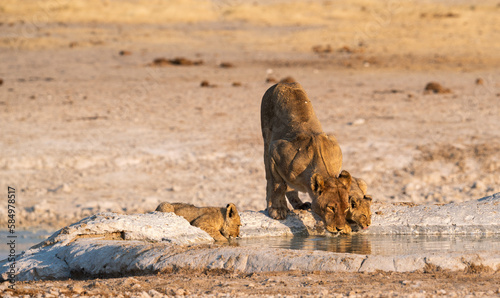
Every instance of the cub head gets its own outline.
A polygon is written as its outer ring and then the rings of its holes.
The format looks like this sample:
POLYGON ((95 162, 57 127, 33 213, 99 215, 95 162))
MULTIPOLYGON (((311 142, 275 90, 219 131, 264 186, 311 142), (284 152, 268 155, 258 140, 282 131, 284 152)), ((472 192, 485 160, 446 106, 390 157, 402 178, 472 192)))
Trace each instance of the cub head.
POLYGON ((229 203, 226 207, 226 211, 224 215, 224 221, 221 229, 221 233, 224 237, 228 239, 231 237, 239 237, 240 228, 241 224, 240 217, 235 205, 233 203, 229 203))
POLYGON ((348 234, 352 231, 348 223, 347 225, 346 217, 349 207, 348 199, 351 183, 351 176, 347 171, 343 171, 338 178, 331 177, 325 180, 320 174, 314 174, 311 179, 311 188, 314 195, 311 206, 312 211, 318 214, 324 221, 327 231, 334 233, 339 233, 348 234))
POLYGON ((363 229, 369 228, 367 227, 371 225, 371 211, 370 209, 372 201, 372 196, 366 195, 367 189, 367 185, 365 181, 359 178, 352 178, 352 182, 351 187, 349 194, 349 202, 350 206, 346 218, 348 221, 356 224, 363 229))
POLYGON ((170 203, 166 202, 161 202, 157 207, 155 211, 166 212, 174 212, 174 208, 170 203))

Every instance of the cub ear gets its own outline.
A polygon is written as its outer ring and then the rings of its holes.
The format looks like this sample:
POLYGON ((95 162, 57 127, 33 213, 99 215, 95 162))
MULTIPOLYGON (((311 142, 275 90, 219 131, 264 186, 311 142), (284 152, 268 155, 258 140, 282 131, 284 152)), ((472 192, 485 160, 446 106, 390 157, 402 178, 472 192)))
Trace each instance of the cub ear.
POLYGON ((238 213, 236 207, 233 203, 228 203, 226 207, 226 217, 228 218, 232 218, 238 213))
POLYGON ((338 178, 341 183, 349 190, 350 190, 352 179, 351 175, 347 171, 343 170, 338 178))
POLYGON ((365 181, 363 179, 359 178, 353 178, 353 180, 356 180, 360 189, 361 189, 362 193, 365 194, 367 193, 367 185, 365 181))
POLYGON ((323 193, 324 189, 324 181, 323 177, 320 174, 314 173, 311 179, 311 188, 313 192, 314 193, 319 196, 323 193))
POLYGON ((364 198, 365 200, 372 201, 372 196, 370 195, 365 195, 364 198))

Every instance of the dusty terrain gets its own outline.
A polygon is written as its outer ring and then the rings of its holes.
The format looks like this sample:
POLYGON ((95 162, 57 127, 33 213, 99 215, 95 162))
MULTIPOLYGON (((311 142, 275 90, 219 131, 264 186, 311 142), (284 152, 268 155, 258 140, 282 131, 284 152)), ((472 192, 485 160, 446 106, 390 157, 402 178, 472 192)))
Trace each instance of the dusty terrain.
POLYGON ((468 295, 482 297, 494 297, 500 294, 499 286, 494 281, 499 279, 498 274, 479 272, 461 273, 435 272, 430 267, 427 273, 357 273, 287 272, 252 274, 246 275, 217 271, 189 271, 177 270, 173 272, 160 273, 153 276, 140 276, 102 279, 36 282, 28 282, 18 283, 16 292, 10 292, 14 295, 35 295, 39 293, 49 295, 70 297, 76 295, 99 297, 117 297, 121 294, 125 297, 160 297, 165 294, 170 296, 183 295, 208 296, 253 296, 257 297, 268 296, 309 296, 342 297, 390 297, 397 296, 430 297, 442 296, 453 297, 464 297, 468 295))
MULTIPOLYGON (((375 200, 386 202, 442 203, 480 198, 500 191, 500 67, 499 3, 487 0, 473 6, 465 1, 397 1, 386 3, 364 0, 341 3, 334 1, 252 1, 251 5, 243 1, 169 1, 168 7, 161 1, 81 1, 12 1, 0 4, 0 149, 0 185, 16 187, 16 217, 18 229, 58 229, 87 215, 106 210, 129 213, 152 211, 160 201, 180 201, 205 206, 235 203, 240 210, 262 210, 265 206, 265 184, 259 114, 261 96, 273 82, 289 75, 299 81, 308 93, 325 131, 336 135, 344 154, 344 168, 353 175, 365 179, 375 200), (433 80, 452 92, 426 94, 423 88, 433 80), (174 62, 194 65, 174 65, 167 60, 184 57, 174 62)), ((437 280, 423 273, 414 277, 445 291, 454 289, 447 275, 440 274, 437 280)), ((492 277, 463 274, 472 282, 462 285, 480 284, 478 291, 494 291, 492 277)), ((385 276, 396 292, 407 293, 398 281, 413 278, 395 275, 385 276)), ((225 292, 258 293, 246 288, 244 276, 225 292)), ((380 285, 380 277, 359 274, 360 284, 380 285)), ((184 278, 212 279, 185 273, 171 276, 181 285, 184 278)), ((7 202, 0 209, 0 225, 7 225, 7 202)), ((308 282, 300 273, 289 278, 293 279, 308 282)), ((213 278, 229 281, 229 277, 223 273, 213 278)), ((260 288, 257 278, 252 284, 260 288)), ((331 279, 344 277, 331 274, 331 279)))

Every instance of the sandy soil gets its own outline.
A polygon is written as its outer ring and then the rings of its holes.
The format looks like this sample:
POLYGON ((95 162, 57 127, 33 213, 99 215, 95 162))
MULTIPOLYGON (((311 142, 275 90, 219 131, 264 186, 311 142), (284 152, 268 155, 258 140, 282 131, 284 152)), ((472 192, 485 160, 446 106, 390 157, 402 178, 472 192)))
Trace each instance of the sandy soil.
POLYGON ((121 294, 126 297, 161 297, 161 295, 230 296, 302 296, 357 297, 390 297, 397 296, 430 297, 442 296, 451 297, 494 297, 500 294, 500 287, 492 281, 499 279, 498 274, 473 272, 465 273, 436 272, 431 269, 425 273, 330 273, 314 272, 310 273, 296 272, 280 272, 276 273, 243 275, 228 272, 214 271, 178 271, 158 274, 154 276, 138 276, 123 278, 61 281, 29 282, 17 283, 17 291, 8 291, 13 295, 34 295, 39 294, 70 297, 76 295, 99 297, 117 297, 121 294))
MULTIPOLYGON (((386 202, 443 203, 480 198, 500 191, 500 81, 499 1, 486 1, 472 5, 464 1, 396 1, 385 3, 368 0, 359 0, 342 3, 335 1, 251 1, 169 1, 168 7, 161 1, 33 1, 8 1, 0 5, 0 123, 1 128, 0 185, 16 187, 18 229, 58 229, 87 215, 106 210, 129 213, 152 211, 160 201, 182 201, 204 206, 234 203, 242 210, 262 210, 265 206, 265 184, 259 114, 261 96, 275 79, 291 76, 300 82, 308 93, 325 131, 336 135, 344 153, 344 168, 353 175, 365 179, 375 200, 386 202), (177 57, 204 62, 198 65, 153 65, 156 58, 173 59, 177 57), (433 80, 450 89, 452 93, 424 94, 424 87, 433 80), (208 87, 201 87, 201 81, 208 81, 208 87)), ((0 225, 7 226, 6 202, 0 210, 0 225)), ((396 289, 397 279, 387 276, 396 289)), ((243 277, 239 289, 245 289, 243 277)))

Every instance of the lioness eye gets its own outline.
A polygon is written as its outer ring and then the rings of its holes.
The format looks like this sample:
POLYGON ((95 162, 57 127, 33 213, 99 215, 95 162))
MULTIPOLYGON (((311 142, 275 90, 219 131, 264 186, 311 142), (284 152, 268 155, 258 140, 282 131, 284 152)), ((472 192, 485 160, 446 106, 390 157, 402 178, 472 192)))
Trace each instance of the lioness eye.
POLYGON ((332 212, 335 212, 335 208, 332 206, 327 206, 327 209, 332 212))

